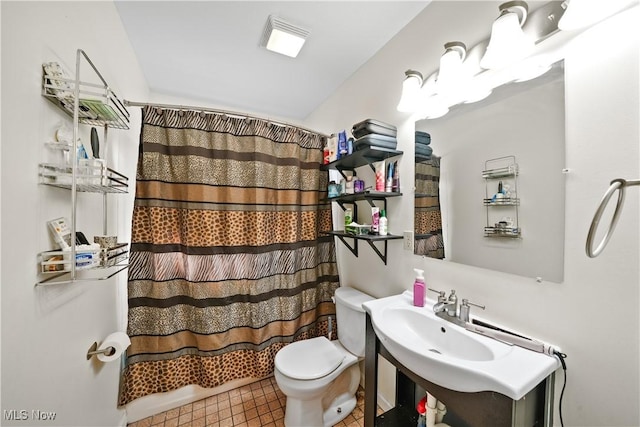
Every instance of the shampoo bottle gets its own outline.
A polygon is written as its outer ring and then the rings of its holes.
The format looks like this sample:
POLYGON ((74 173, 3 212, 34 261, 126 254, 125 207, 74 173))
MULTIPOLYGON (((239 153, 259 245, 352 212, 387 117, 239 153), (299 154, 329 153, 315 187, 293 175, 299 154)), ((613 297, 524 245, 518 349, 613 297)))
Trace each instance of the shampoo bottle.
POLYGON ((413 269, 416 273, 416 278, 414 282, 413 289, 413 302, 414 306, 423 307, 425 299, 425 284, 423 274, 424 271, 419 269, 413 269))

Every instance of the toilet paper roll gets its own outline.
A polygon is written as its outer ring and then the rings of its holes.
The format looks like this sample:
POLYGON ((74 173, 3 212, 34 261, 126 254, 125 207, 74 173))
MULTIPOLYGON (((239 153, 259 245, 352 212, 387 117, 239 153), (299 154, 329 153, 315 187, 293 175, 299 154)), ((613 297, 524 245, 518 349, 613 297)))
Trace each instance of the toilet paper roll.
POLYGON ((128 347, 131 343, 130 339, 126 333, 122 332, 114 332, 106 337, 97 350, 109 349, 110 346, 114 349, 109 352, 97 354, 97 358, 102 362, 107 363, 119 359, 122 354, 128 347))

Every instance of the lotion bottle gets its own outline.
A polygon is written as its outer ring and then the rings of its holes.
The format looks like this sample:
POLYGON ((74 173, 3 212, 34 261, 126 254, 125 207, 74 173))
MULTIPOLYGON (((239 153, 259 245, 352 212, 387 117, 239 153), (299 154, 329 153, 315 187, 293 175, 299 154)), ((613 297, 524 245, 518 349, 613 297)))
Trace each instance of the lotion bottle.
POLYGON ((388 220, 386 216, 385 210, 381 210, 380 212, 379 225, 379 235, 384 236, 388 235, 388 220))
POLYGON ((413 289, 413 302, 414 306, 420 307, 424 307, 425 295, 425 284, 423 274, 424 271, 419 269, 413 269, 416 273, 416 278, 414 282, 413 289))

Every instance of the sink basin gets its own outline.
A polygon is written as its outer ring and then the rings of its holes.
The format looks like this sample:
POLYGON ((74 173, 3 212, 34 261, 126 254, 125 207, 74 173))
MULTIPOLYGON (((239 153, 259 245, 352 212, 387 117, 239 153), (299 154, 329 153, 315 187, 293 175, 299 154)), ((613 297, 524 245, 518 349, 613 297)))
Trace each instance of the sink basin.
POLYGON ((431 306, 419 307, 413 306, 410 293, 364 302, 363 307, 370 315, 375 332, 384 347, 403 365, 424 379, 449 389, 464 392, 496 391, 515 400, 520 399, 559 367, 559 361, 554 357, 539 353, 477 334, 438 317, 433 312, 431 306))
MULTIPOLYGON (((483 361, 493 360, 497 357, 496 350, 502 350, 503 353, 509 350, 508 348, 495 349, 480 340, 481 336, 475 337, 463 329, 443 322, 441 318, 425 314, 425 308, 409 307, 390 307, 382 312, 380 320, 382 325, 389 326, 394 330, 387 332, 393 336, 393 341, 401 343, 406 347, 421 353, 426 351, 442 355, 452 359, 483 361)), ((381 328, 386 332, 386 327, 381 328)))

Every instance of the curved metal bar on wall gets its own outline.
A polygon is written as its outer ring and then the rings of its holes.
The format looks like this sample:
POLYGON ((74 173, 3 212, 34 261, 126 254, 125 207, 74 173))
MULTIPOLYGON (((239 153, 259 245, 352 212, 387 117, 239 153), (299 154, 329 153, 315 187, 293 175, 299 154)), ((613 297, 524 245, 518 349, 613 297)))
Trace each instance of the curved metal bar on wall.
POLYGON ((587 256, 591 258, 595 258, 603 251, 612 235, 619 219, 624 203, 625 192, 627 187, 640 185, 640 179, 627 181, 621 178, 617 178, 612 181, 610 186, 604 195, 595 213, 588 233, 585 247, 587 256), (618 196, 615 209, 608 227, 603 238, 594 250, 593 241, 603 213, 611 198, 618 190, 618 196))

